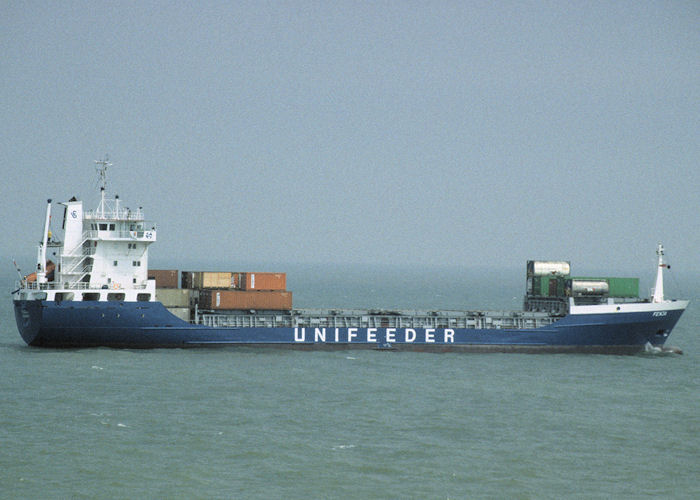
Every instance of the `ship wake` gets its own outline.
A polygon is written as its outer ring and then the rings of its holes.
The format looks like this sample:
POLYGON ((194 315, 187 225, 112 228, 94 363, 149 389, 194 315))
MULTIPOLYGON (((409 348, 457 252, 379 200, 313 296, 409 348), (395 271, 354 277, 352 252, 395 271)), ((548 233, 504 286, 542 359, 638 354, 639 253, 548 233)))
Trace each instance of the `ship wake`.
POLYGON ((643 354, 649 356, 659 356, 678 355, 682 355, 683 353, 682 349, 674 346, 655 346, 648 342, 644 346, 643 354))

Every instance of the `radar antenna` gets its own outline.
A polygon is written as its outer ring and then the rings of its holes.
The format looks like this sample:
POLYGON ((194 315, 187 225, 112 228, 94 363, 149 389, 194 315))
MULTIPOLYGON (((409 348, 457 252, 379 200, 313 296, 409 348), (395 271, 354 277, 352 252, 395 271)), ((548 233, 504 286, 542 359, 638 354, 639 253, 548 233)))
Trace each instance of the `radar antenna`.
POLYGON ((113 165, 110 163, 108 155, 105 155, 104 159, 100 160, 95 160, 96 167, 99 177, 99 181, 101 184, 100 192, 101 190, 101 200, 100 205, 98 209, 102 218, 104 218, 105 206, 106 177, 107 168, 113 165))
POLYGON ((105 155, 103 160, 95 160, 94 162, 96 165, 96 171, 98 172, 99 180, 101 187, 101 191, 105 192, 106 188, 106 178, 107 168, 112 166, 112 162, 110 164, 108 155, 105 155))

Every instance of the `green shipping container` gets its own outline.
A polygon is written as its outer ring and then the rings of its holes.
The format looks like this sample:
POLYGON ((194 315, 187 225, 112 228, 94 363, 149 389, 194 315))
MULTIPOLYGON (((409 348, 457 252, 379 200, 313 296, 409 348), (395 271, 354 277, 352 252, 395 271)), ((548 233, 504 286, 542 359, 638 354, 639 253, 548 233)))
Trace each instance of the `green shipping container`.
POLYGON ((533 296, 550 297, 562 297, 565 293, 565 281, 564 277, 558 276, 533 276, 533 296))
POLYGON ((639 278, 609 278, 610 295, 614 297, 635 298, 639 297, 639 278))

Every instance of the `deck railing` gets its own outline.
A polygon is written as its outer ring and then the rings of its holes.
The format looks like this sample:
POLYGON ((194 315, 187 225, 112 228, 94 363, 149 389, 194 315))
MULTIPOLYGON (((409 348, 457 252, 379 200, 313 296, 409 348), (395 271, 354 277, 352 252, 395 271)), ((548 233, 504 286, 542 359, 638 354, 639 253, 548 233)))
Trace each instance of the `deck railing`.
MULTIPOLYGON (((85 282, 53 282, 39 283, 35 281, 33 282, 16 281, 15 285, 17 289, 34 290, 86 290, 91 289, 89 283, 85 282)), ((140 285, 136 284, 131 284, 128 289, 136 289, 138 290, 147 288, 145 284, 140 285)), ((123 290, 127 288, 118 288, 114 290, 123 290)), ((104 287, 110 288, 106 284, 104 287)))
POLYGON ((199 324, 214 327, 249 328, 280 327, 331 328, 408 328, 423 329, 428 328, 443 329, 447 328, 458 329, 468 328, 481 329, 534 329, 554 323, 558 318, 545 313, 481 312, 467 312, 461 315, 418 315, 348 314, 318 315, 295 311, 295 314, 221 314, 199 313, 199 324))

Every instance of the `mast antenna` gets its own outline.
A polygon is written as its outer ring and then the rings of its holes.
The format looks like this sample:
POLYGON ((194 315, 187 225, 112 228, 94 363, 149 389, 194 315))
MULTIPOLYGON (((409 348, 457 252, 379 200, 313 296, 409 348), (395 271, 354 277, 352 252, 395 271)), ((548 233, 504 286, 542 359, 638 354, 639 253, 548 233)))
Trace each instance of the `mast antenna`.
POLYGON ((112 166, 112 162, 110 164, 108 155, 105 155, 103 160, 95 160, 96 168, 99 177, 99 181, 101 185, 101 189, 102 191, 106 190, 106 178, 107 168, 112 166))
POLYGON ((664 302, 663 269, 671 267, 665 263, 664 258, 664 247, 660 242, 657 247, 658 265, 657 272, 657 276, 653 295, 651 301, 655 303, 664 302))

